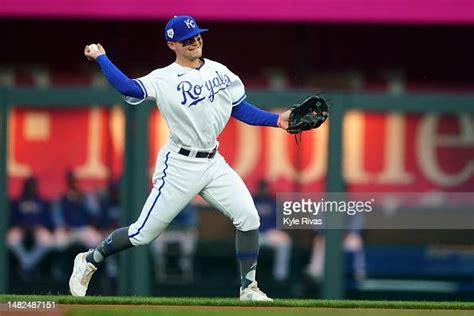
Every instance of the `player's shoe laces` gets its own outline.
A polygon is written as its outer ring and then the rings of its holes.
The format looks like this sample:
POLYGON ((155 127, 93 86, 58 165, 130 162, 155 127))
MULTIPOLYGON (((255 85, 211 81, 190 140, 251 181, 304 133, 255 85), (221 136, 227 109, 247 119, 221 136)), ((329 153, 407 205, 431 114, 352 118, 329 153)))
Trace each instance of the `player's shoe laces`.
POLYGON ((75 257, 73 270, 69 282, 69 287, 70 291, 73 296, 85 296, 91 278, 93 274, 97 269, 93 264, 86 261, 86 257, 92 250, 86 252, 80 253, 75 257))
POLYGON ((256 281, 253 281, 248 287, 242 290, 242 287, 240 290, 240 300, 243 301, 273 301, 273 299, 269 298, 266 294, 259 289, 256 281))

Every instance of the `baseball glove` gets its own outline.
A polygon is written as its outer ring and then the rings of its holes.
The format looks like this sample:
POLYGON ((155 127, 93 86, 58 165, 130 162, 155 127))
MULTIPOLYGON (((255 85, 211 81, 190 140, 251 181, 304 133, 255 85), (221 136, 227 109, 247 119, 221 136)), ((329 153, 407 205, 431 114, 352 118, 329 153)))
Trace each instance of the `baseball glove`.
POLYGON ((319 127, 324 123, 328 116, 329 108, 327 103, 325 99, 320 96, 313 96, 308 98, 300 104, 297 104, 292 107, 289 118, 287 132, 291 134, 300 134, 304 131, 314 129, 319 127))

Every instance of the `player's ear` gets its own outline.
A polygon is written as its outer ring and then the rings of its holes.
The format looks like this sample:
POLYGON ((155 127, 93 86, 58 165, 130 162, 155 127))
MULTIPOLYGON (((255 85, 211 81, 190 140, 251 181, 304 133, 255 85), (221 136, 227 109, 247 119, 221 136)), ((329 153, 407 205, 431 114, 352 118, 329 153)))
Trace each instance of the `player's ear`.
POLYGON ((174 42, 168 41, 167 44, 170 49, 174 51, 176 50, 176 43, 174 42))

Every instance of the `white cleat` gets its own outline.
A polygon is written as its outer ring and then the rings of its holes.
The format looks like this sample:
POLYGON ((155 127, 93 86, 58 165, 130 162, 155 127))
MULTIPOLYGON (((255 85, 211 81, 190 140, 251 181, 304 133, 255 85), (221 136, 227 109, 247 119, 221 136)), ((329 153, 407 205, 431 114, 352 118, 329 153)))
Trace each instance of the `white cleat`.
POLYGON ((86 257, 92 250, 91 251, 80 253, 75 257, 73 270, 69 282, 69 287, 70 291, 73 296, 85 296, 91 278, 93 274, 97 269, 93 264, 86 261, 86 257))
POLYGON ((268 301, 270 302, 274 300, 266 296, 266 294, 259 289, 256 281, 253 281, 248 287, 242 290, 241 288, 240 293, 240 301, 268 301))

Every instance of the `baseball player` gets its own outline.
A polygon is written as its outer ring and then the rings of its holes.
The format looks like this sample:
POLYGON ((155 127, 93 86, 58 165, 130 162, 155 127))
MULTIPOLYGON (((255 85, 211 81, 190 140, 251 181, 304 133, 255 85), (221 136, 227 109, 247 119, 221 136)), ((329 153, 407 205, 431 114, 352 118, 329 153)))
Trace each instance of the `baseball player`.
POLYGON ((164 36, 170 49, 175 52, 176 60, 169 66, 155 70, 143 77, 131 80, 109 60, 103 47, 99 44, 92 44, 85 47, 84 54, 90 60, 95 60, 111 85, 124 96, 129 104, 136 105, 145 100, 152 100, 156 103, 170 130, 170 138, 157 154, 155 169, 152 179, 153 187, 137 220, 129 226, 115 230, 95 248, 76 256, 69 286, 73 296, 84 296, 92 275, 106 257, 131 247, 148 244, 160 235, 177 214, 198 194, 209 203, 231 219, 236 229, 236 252, 240 265, 241 277, 240 300, 261 301, 272 301, 257 286, 256 271, 259 242, 259 217, 250 193, 242 180, 219 153, 217 139, 231 116, 247 124, 288 129, 289 110, 280 115, 260 110, 246 101, 245 89, 241 79, 222 64, 202 57, 203 41, 201 33, 209 30, 199 28, 195 18, 188 16, 175 16, 165 25, 164 36))

